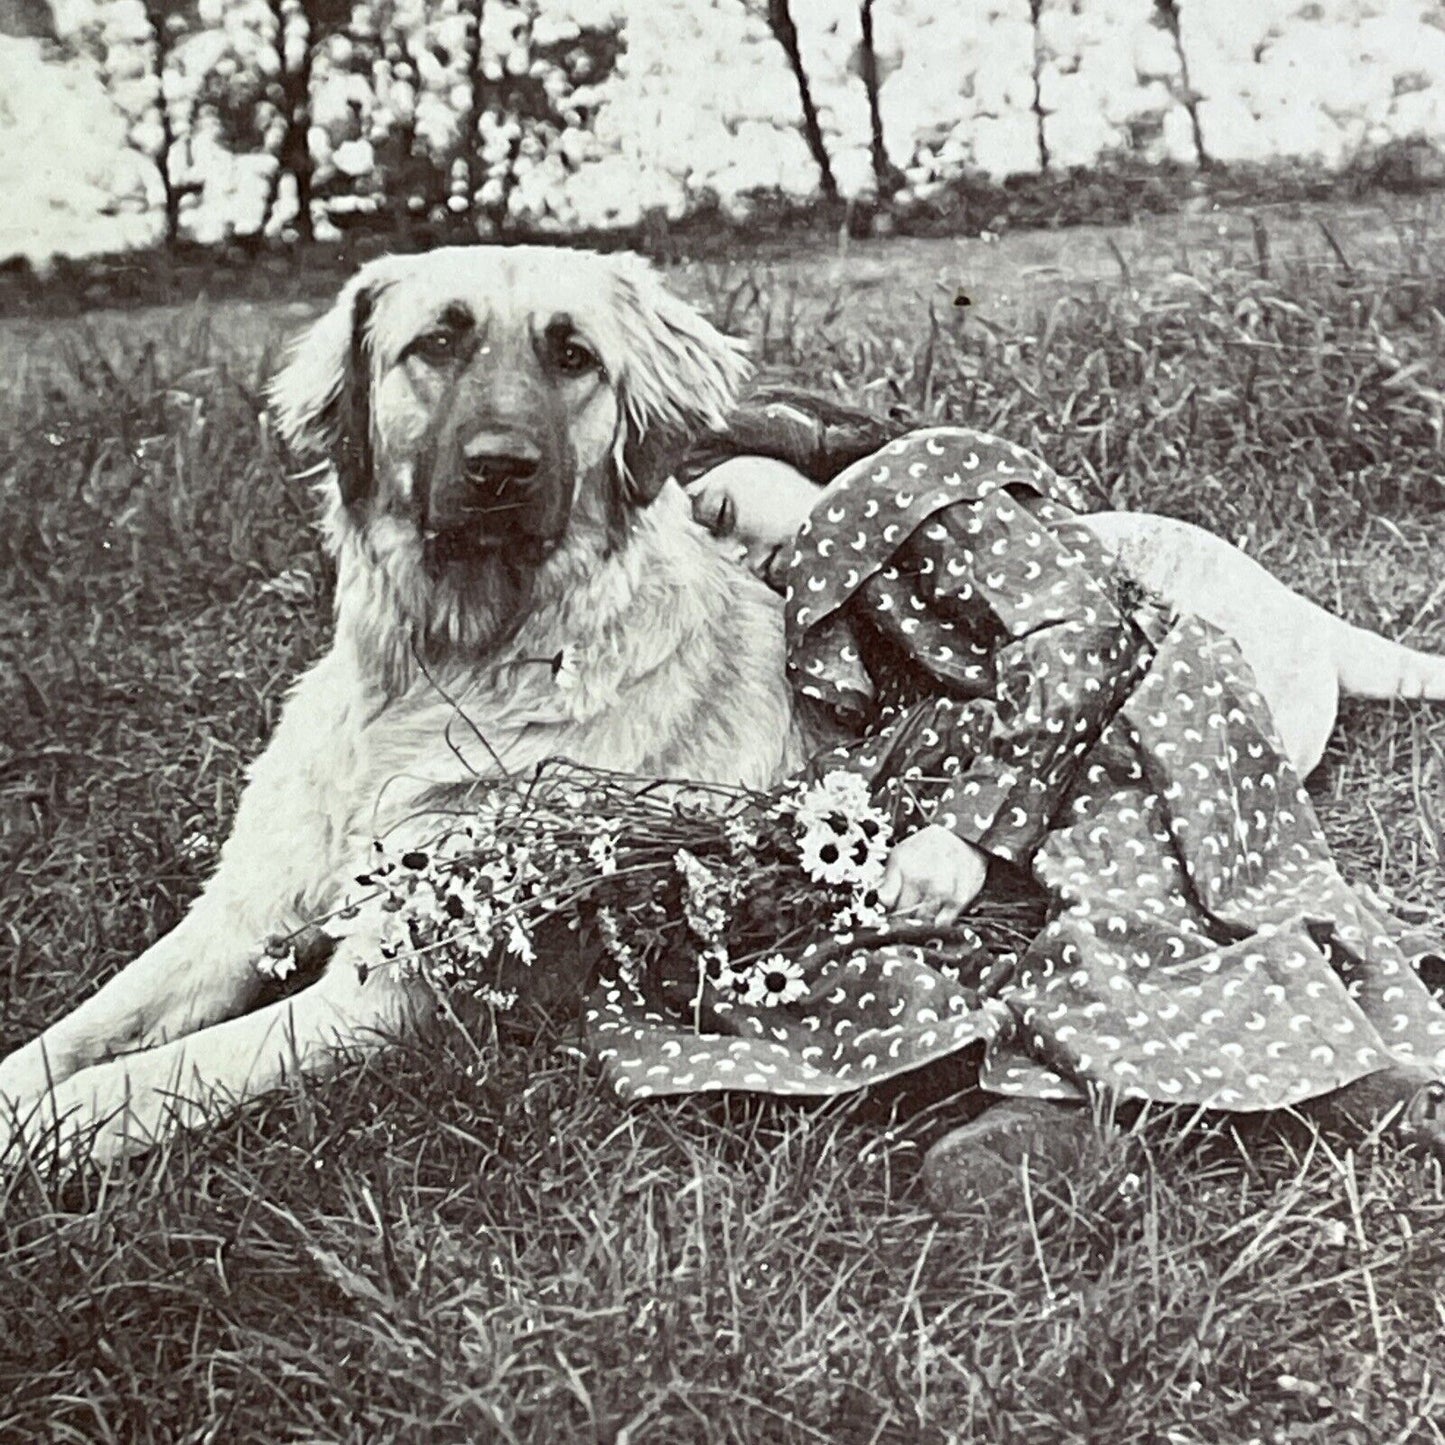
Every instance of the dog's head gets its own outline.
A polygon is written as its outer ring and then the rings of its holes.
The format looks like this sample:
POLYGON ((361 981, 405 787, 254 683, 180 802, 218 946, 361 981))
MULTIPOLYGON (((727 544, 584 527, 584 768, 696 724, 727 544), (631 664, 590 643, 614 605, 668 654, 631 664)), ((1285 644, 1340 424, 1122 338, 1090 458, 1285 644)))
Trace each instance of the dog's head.
POLYGON ((740 347, 666 290, 641 259, 538 247, 476 246, 382 259, 367 266, 346 286, 334 307, 303 335, 271 388, 279 428, 295 448, 327 452, 334 472, 333 510, 345 528, 360 533, 378 525, 410 532, 424 573, 435 585, 493 569, 533 572, 572 536, 581 532, 617 544, 632 514, 657 496, 679 451, 693 434, 723 426, 746 370, 740 347))

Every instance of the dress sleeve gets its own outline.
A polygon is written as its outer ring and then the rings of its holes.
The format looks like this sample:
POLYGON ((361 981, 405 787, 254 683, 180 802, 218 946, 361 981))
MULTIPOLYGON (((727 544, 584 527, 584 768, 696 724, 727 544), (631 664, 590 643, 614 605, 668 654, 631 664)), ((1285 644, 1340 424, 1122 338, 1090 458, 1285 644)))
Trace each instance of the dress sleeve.
POLYGON ((1153 650, 1122 602, 1108 555, 1064 510, 1035 496, 1001 490, 938 512, 914 533, 894 563, 867 584, 860 598, 862 619, 875 647, 905 655, 910 665, 949 685, 899 711, 875 738, 876 782, 887 782, 919 824, 940 824, 993 856, 1023 863, 1041 842, 1086 756, 1148 666, 1153 650), (956 670, 962 636, 973 668, 965 675, 956 670))

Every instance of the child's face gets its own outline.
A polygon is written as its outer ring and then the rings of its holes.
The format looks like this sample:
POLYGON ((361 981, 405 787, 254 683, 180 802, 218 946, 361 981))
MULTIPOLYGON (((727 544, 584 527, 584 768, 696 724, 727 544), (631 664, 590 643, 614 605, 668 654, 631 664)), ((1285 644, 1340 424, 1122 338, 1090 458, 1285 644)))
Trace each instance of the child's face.
POLYGON ((736 548, 737 559, 760 573, 778 548, 796 535, 823 491, 789 464, 761 456, 744 456, 730 459, 700 476, 687 488, 695 519, 723 542, 736 548))

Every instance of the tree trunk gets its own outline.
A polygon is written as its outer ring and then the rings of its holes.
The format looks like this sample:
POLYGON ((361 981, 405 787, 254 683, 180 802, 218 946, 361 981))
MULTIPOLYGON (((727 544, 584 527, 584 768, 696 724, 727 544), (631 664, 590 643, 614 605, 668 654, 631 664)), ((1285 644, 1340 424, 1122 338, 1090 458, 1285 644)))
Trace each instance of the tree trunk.
POLYGON ((1197 162, 1201 170, 1211 170, 1215 163, 1206 148, 1198 110, 1199 95, 1193 89, 1187 57, 1183 43, 1178 0, 1155 0, 1156 10, 1162 24, 1172 37, 1179 63, 1180 91, 1178 98, 1185 108, 1189 117, 1197 162))
POLYGON ((297 209, 296 225, 299 239, 307 244, 315 240, 314 220, 312 212, 314 161, 310 148, 310 87, 314 53, 314 39, 309 30, 300 68, 290 76, 287 91, 287 127, 282 147, 285 166, 295 178, 297 209))
POLYGON ((287 53, 286 11, 282 0, 266 0, 275 28, 275 53, 277 57, 283 128, 277 156, 277 170, 270 186, 261 228, 263 234, 270 221, 279 193, 281 179, 289 172, 295 182, 297 202, 296 230, 300 239, 307 242, 314 241, 314 221, 311 213, 314 167, 309 142, 310 115, 309 110, 311 73, 314 57, 315 36, 309 18, 302 14, 307 29, 300 67, 294 71, 289 68, 287 53))
POLYGON ((146 23, 150 30, 154 68, 157 87, 157 108, 161 137, 155 161, 162 185, 164 222, 164 247, 173 251, 180 240, 180 193, 174 176, 173 157, 176 136, 165 92, 165 79, 172 46, 164 9, 148 3, 144 8, 146 23))
POLYGON ((165 81, 175 41, 167 25, 168 6, 148 0, 143 7, 144 20, 149 31, 152 67, 157 87, 156 110, 161 133, 159 146, 151 158, 157 169, 162 186, 164 227, 163 244, 167 250, 174 250, 180 240, 180 213, 182 190, 175 177, 175 151, 178 138, 166 96, 165 81))
POLYGON ((468 216, 475 228, 478 214, 478 195, 485 178, 482 172, 480 149, 480 126, 487 107, 487 83, 483 68, 482 30, 486 0, 469 0, 464 9, 473 17, 467 33, 465 56, 468 91, 468 105, 462 119, 462 132, 460 138, 460 155, 464 165, 468 216))
POLYGON ((861 42, 859 53, 859 69, 867 97, 870 122, 870 156, 879 200, 888 200, 901 186, 904 180, 889 158, 886 147, 880 100, 880 81, 873 23, 874 0, 861 0, 860 15, 861 42))
POLYGON ((803 116, 803 133, 810 153, 819 171, 821 188, 824 196, 829 202, 838 202, 839 193, 800 50, 798 33, 790 12, 789 0, 767 0, 767 24, 786 54, 797 84, 803 116))
POLYGON ((175 142, 172 126, 168 120, 162 120, 162 146, 167 158, 160 167, 163 192, 164 224, 164 245, 169 250, 173 250, 178 246, 180 238, 181 192, 174 178, 170 158, 175 142))
POLYGON ((1030 0, 1031 19, 1033 26, 1032 97, 1031 106, 1035 119, 1036 143, 1041 173, 1050 170, 1051 157, 1045 131, 1045 113, 1042 103, 1041 79, 1044 59, 1040 23, 1045 0, 1030 0))
POLYGON ((497 201, 486 208, 494 236, 501 239, 511 231, 511 217, 510 206, 517 182, 516 164, 519 158, 522 144, 522 136, 520 132, 512 139, 501 177, 501 190, 497 201))

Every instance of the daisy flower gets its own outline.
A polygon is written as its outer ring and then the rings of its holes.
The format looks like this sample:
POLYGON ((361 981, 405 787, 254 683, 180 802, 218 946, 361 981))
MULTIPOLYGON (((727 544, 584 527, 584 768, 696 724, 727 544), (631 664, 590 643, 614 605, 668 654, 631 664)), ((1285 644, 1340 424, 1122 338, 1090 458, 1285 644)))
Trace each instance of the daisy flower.
POLYGON ((574 691, 581 683, 581 660, 580 649, 574 647, 558 651, 549 661, 555 686, 562 691, 574 691))
POLYGON ((841 836, 825 825, 811 827, 799 841, 800 865, 810 878, 831 886, 874 886, 880 880, 886 853, 875 848, 870 840, 855 827, 841 836))
POLYGON ((518 996, 516 990, 502 990, 490 984, 481 984, 474 989, 474 997, 485 1006, 500 1011, 510 1010, 515 1004, 518 996))
POLYGON ((462 974, 461 966, 454 957, 444 954, 433 954, 428 957, 423 966, 423 970, 428 982, 437 987, 449 988, 458 982, 462 974))
POLYGON ((424 885, 417 888, 406 900, 402 912, 408 920, 428 929, 446 931, 454 920, 447 906, 446 893, 437 889, 432 880, 426 880, 424 885))
POLYGON ((484 954, 491 951, 491 925, 493 921, 490 899, 469 899, 463 894, 458 894, 467 904, 467 919, 457 932, 457 939, 467 951, 476 954, 484 954))
POLYGON ((748 1007, 759 1007, 763 1005, 766 990, 762 974, 756 967, 750 967, 741 971, 725 973, 716 986, 719 996, 728 1003, 748 1007))
POLYGON ((356 880, 361 883, 367 884, 387 878, 397 870, 398 865, 396 860, 390 853, 381 839, 374 839, 371 844, 366 870, 356 880))
POLYGON ((825 775, 820 781, 803 790, 794 800, 793 809, 798 822, 806 828, 827 824, 840 833, 845 832, 849 826, 865 818, 876 819, 880 816, 872 805, 870 790, 865 779, 854 773, 836 770, 825 775))
POLYGON ((726 819, 723 824, 723 832, 730 854, 735 858, 749 857, 757 848, 760 838, 759 830, 755 822, 741 815, 735 815, 726 819))
POLYGON ((519 918, 515 916, 508 919, 507 940, 507 950, 526 964, 535 962, 535 951, 531 939, 519 918))
POLYGON ((282 941, 274 941, 267 944, 265 951, 253 962, 257 973, 266 978, 282 981, 295 971, 297 962, 294 946, 282 941))
POLYGON ((393 959, 413 946, 413 941, 408 923, 400 910, 381 907, 374 915, 378 921, 379 946, 382 958, 393 959))
POLYGON ((398 856, 397 861, 404 876, 419 877, 429 874, 433 865, 432 853, 423 848, 410 848, 405 850, 398 856))
POLYGON ((850 865, 840 839, 829 829, 808 831, 800 841, 800 863, 806 874, 814 880, 834 884, 846 882, 850 865))
POLYGON ((587 853, 592 862, 596 864, 602 876, 608 876, 615 872, 617 867, 616 847, 617 843, 617 834, 613 831, 601 831, 588 844, 587 853))
POLYGON ((806 995, 808 991, 802 964, 778 952, 756 964, 750 972, 758 979, 757 989, 761 1006, 768 1007, 794 1003, 806 995))
POLYGON ((858 886, 830 922, 830 930, 835 932, 850 931, 855 928, 880 929, 886 925, 888 917, 886 910, 879 903, 876 889, 871 886, 858 886))
POLYGON ((472 897, 478 900, 495 899, 515 886, 515 880, 503 860, 493 858, 478 866, 468 881, 468 888, 472 897))
POLYGON ((716 987, 723 987, 728 985, 734 973, 730 958, 725 944, 718 942, 699 951, 698 959, 701 970, 706 979, 716 987))
POLYGON ((852 881, 856 887, 863 889, 876 888, 882 879, 890 849, 891 830, 886 824, 878 825, 863 819, 843 840, 845 849, 854 868, 852 881))

